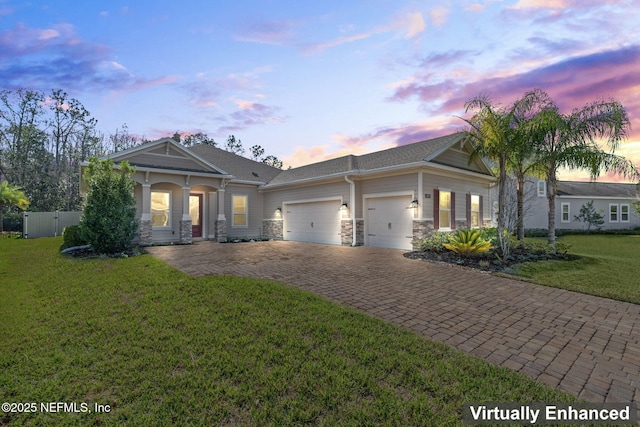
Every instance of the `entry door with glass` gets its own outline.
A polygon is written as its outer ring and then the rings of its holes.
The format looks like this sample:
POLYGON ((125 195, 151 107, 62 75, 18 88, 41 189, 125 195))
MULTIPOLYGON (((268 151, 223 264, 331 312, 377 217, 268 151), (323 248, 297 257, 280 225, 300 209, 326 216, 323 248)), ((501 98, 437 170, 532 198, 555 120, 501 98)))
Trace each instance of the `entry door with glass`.
POLYGON ((202 221, 202 208, 203 194, 190 194, 189 199, 189 212, 191 217, 192 225, 192 238, 200 238, 203 236, 202 221))

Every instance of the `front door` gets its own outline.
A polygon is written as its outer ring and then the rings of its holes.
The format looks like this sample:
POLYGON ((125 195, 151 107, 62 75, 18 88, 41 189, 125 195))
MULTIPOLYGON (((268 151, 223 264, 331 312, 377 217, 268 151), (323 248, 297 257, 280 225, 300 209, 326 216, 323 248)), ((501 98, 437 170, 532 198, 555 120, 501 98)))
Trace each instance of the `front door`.
POLYGON ((200 238, 203 236, 202 221, 202 206, 203 194, 190 194, 189 199, 189 212, 191 217, 192 223, 192 238, 200 238))

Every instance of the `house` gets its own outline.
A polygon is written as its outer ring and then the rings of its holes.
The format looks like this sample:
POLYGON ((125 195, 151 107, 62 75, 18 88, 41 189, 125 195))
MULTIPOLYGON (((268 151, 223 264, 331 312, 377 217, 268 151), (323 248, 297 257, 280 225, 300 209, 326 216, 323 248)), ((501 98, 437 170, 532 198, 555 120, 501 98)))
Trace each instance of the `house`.
POLYGON ((287 170, 280 170, 208 145, 185 148, 168 137, 110 155, 116 164, 125 160, 137 168, 133 176, 140 224, 139 242, 145 245, 163 242, 189 243, 201 239, 221 241, 238 238, 267 238, 341 245, 368 245, 411 250, 413 239, 427 236, 435 230, 452 230, 457 228, 480 227, 491 224, 491 203, 490 188, 495 185, 495 178, 485 163, 480 159, 469 162, 471 149, 462 132, 359 156, 350 155, 287 170))
MULTIPOLYGON (((637 185, 621 183, 591 182, 558 181, 555 209, 555 221, 556 229, 586 229, 586 223, 575 220, 575 216, 579 215, 581 207, 592 201, 595 210, 603 215, 604 219, 603 229, 631 229, 640 226, 640 217, 636 212, 632 203, 638 199, 637 192, 637 185)), ((525 229, 548 229, 548 224, 546 182, 542 180, 533 180, 530 184, 534 187, 532 197, 528 198, 525 207, 525 229)))

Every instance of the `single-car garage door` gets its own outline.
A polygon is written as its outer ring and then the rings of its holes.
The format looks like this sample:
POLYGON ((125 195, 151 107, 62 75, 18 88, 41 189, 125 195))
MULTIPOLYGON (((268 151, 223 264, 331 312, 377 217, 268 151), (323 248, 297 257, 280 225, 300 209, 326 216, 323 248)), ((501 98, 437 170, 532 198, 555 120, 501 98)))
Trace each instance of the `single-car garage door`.
POLYGON ((413 208, 408 208, 412 200, 410 196, 395 196, 391 197, 385 197, 367 198, 365 206, 365 216, 366 237, 365 244, 371 246, 411 250, 413 237, 413 208))
POLYGON ((285 204, 284 229, 285 227, 284 239, 294 241, 318 243, 331 244, 341 244, 341 204, 339 200, 333 200, 329 201, 313 202, 285 204))

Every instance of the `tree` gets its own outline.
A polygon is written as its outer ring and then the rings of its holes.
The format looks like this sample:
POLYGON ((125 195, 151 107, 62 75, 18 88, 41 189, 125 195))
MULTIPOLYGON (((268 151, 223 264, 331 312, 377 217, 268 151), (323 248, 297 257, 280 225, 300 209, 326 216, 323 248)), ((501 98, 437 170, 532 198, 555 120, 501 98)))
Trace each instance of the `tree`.
POLYGON ((238 155, 242 155, 246 152, 245 151, 244 147, 243 147, 240 139, 236 139, 234 135, 229 135, 226 142, 224 149, 227 151, 231 152, 238 155))
POLYGON ((510 250, 509 237, 506 228, 506 207, 508 162, 521 135, 514 126, 515 106, 508 110, 503 107, 493 105, 487 95, 481 95, 466 102, 464 112, 475 111, 470 120, 464 119, 470 126, 466 133, 474 148, 470 161, 478 157, 485 157, 497 162, 499 175, 498 182, 499 187, 497 228, 499 244, 504 257, 508 257, 510 250))
POLYGON ((130 134, 128 127, 126 123, 124 123, 119 130, 117 128, 114 134, 109 135, 109 139, 111 144, 111 152, 116 152, 125 150, 134 147, 139 144, 138 138, 135 136, 130 134))
POLYGON ((261 161, 262 157, 264 154, 265 150, 259 145, 255 145, 250 148, 251 155, 251 159, 255 161, 261 161))
POLYGON ((79 192, 80 170, 80 163, 87 160, 90 156, 100 154, 101 148, 101 138, 97 137, 95 129, 98 121, 91 116, 88 110, 76 98, 69 98, 67 93, 59 89, 53 91, 48 100, 52 117, 46 122, 51 130, 51 151, 54 156, 54 170, 56 175, 57 189, 60 193, 62 208, 66 210, 74 210, 79 208, 81 204, 79 192))
POLYGON ((125 160, 115 167, 112 159, 100 160, 94 157, 89 160, 89 165, 86 169, 86 176, 89 189, 86 204, 80 224, 82 237, 99 253, 114 254, 126 250, 135 236, 138 228, 138 223, 136 219, 136 204, 133 192, 134 183, 131 177, 135 170, 125 160))
POLYGON ((268 165, 278 169, 282 169, 283 167, 283 162, 275 156, 271 155, 268 155, 262 159, 262 162, 268 165))
POLYGON ((28 199, 19 187, 12 186, 6 181, 0 183, 0 234, 3 230, 3 210, 5 206, 14 206, 20 209, 24 210, 28 207, 29 203, 28 199))
POLYGON ((574 219, 579 222, 584 222, 587 226, 587 232, 589 233, 592 226, 599 231, 604 223, 604 215, 600 212, 596 211, 594 207, 594 201, 592 200, 582 205, 580 209, 579 214, 574 216, 574 219))
POLYGON ((623 157, 614 154, 621 141, 626 138, 630 125, 629 118, 622 104, 615 100, 603 101, 599 100, 588 104, 580 109, 575 109, 569 114, 563 114, 546 93, 538 91, 539 100, 544 106, 531 121, 527 131, 531 139, 535 144, 534 156, 544 167, 544 173, 546 180, 548 207, 548 244, 555 245, 555 201, 558 181, 557 172, 562 167, 570 169, 587 169, 594 180, 602 171, 614 171, 628 177, 638 177, 638 172, 633 163, 623 157), (603 140, 610 151, 602 150, 597 142, 603 140))
POLYGON ((524 240, 524 202, 527 176, 542 177, 544 170, 540 162, 534 156, 535 138, 527 129, 528 125, 535 115, 546 106, 544 98, 539 90, 534 90, 527 93, 514 103, 509 113, 513 130, 516 135, 512 140, 512 146, 507 161, 507 171, 514 175, 516 187, 516 234, 518 240, 524 240))
POLYGON ((209 137, 206 133, 198 132, 198 133, 187 135, 182 143, 185 146, 191 146, 201 144, 209 145, 214 147, 218 145, 213 138, 209 137))

